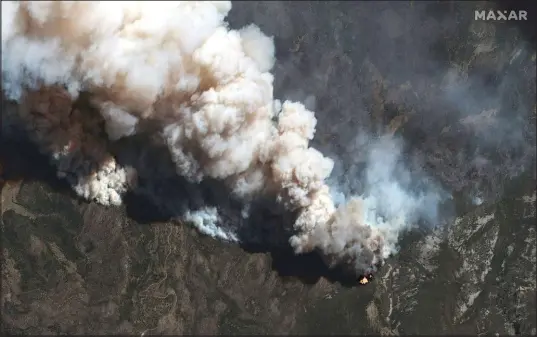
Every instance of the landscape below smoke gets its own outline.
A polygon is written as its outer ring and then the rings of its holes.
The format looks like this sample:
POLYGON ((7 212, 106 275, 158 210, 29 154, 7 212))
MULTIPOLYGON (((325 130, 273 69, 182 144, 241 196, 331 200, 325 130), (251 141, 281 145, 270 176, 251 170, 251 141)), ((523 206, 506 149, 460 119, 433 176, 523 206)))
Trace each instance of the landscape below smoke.
POLYGON ((67 180, 80 197, 106 205, 120 205, 128 193, 146 194, 164 212, 196 227, 202 233, 227 241, 262 240, 257 236, 289 233, 289 242, 297 254, 319 250, 329 265, 347 264, 358 273, 374 268, 397 251, 400 235, 417 224, 441 225, 438 206, 450 196, 415 163, 411 166, 406 162, 403 139, 391 134, 374 135, 358 128, 352 146, 361 153, 360 158, 331 157, 310 146, 317 126, 315 115, 301 103, 276 99, 273 94, 274 41, 253 24, 238 30, 230 30, 225 19, 231 8, 231 2, 6 2, 2 4, 2 91, 7 98, 17 103, 7 114, 21 122, 32 139, 57 167, 58 176, 67 180), (363 167, 363 175, 342 169, 344 161, 363 167), (272 219, 267 213, 282 213, 286 214, 272 219))

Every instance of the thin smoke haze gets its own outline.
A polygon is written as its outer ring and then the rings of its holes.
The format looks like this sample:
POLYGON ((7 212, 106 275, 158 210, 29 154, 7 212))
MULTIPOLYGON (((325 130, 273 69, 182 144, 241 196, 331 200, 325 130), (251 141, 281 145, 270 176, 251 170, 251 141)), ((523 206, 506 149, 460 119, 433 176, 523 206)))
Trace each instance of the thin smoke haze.
MULTIPOLYGON (((238 30, 230 30, 225 20, 231 8, 231 2, 128 2, 22 2, 2 1, 2 88, 5 96, 18 103, 16 113, 41 151, 49 155, 57 167, 59 176, 68 180, 81 197, 106 205, 121 205, 125 193, 137 185, 136 168, 120 166, 110 149, 110 144, 127 137, 148 135, 166 145, 176 173, 195 185, 209 179, 221 180, 233 195, 247 205, 257 198, 269 196, 295 214, 294 234, 289 241, 297 254, 317 250, 324 254, 329 264, 348 263, 358 271, 369 270, 397 251, 399 235, 423 217, 434 224, 443 194, 435 183, 415 185, 413 176, 401 160, 401 140, 390 136, 374 139, 367 136, 363 147, 366 169, 365 178, 339 172, 330 178, 335 162, 309 144, 314 137, 317 121, 314 114, 303 103, 277 100, 273 95, 274 41, 253 24, 238 30), (356 185, 360 179, 360 190, 349 188, 346 183, 356 185), (82 99, 87 99, 90 109, 79 104, 82 99)), ((241 237, 222 228, 217 208, 209 207, 186 211, 183 218, 204 233, 224 240, 237 241, 241 237)))

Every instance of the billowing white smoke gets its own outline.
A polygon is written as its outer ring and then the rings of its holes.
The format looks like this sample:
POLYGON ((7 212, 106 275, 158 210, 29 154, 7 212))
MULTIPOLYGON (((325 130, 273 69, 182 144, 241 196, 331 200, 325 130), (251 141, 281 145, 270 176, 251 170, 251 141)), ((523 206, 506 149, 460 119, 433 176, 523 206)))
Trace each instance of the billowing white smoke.
MULTIPOLYGON (((274 62, 274 43, 253 24, 238 31, 229 30, 224 20, 231 7, 231 2, 132 1, 120 2, 86 2, 68 1, 12 2, 2 1, 2 88, 6 96, 21 103, 21 115, 41 149, 55 156, 60 172, 70 172, 77 192, 84 197, 106 204, 119 204, 122 195, 134 182, 132 171, 119 167, 108 153, 106 142, 97 131, 87 130, 80 121, 93 116, 81 114, 72 104, 81 92, 90 92, 92 104, 99 112, 110 141, 155 129, 167 144, 178 174, 196 183, 208 177, 225 181, 233 193, 247 201, 259 194, 272 194, 290 210, 298 213, 295 224, 296 234, 290 241, 297 253, 320 249, 329 256, 354 262, 357 268, 366 268, 393 253, 399 233, 411 223, 406 216, 420 200, 406 198, 389 177, 393 173, 382 171, 382 165, 371 169, 385 178, 377 183, 367 184, 375 189, 364 199, 353 199, 336 210, 326 179, 332 171, 334 162, 309 145, 316 128, 315 115, 301 104, 288 101, 281 103, 273 97, 273 77, 269 72, 274 62), (375 207, 383 207, 385 220, 378 219, 375 207), (96 162, 107 164, 88 168, 86 162, 96 162)), ((219 219, 215 209, 206 214, 189 213, 186 217, 209 234, 219 231, 208 222, 219 219)), ((226 232, 212 235, 232 239, 226 232)), ((373 162, 380 163, 385 159, 373 158, 373 162)))
MULTIPOLYGON (((338 178, 348 178, 344 176, 335 176, 331 184, 340 187, 335 189, 333 198, 340 206, 331 220, 325 225, 320 225, 316 227, 309 239, 310 243, 320 248, 327 256, 329 262, 336 263, 350 259, 359 268, 367 268, 370 264, 381 263, 383 258, 396 252, 399 234, 421 218, 427 221, 434 222, 437 218, 437 206, 444 195, 434 183, 424 188, 412 189, 413 178, 402 157, 401 142, 389 135, 376 139, 367 139, 369 143, 364 151, 364 160, 366 165, 364 177, 359 183, 362 194, 360 197, 352 197, 347 201, 344 194, 351 194, 356 187, 351 184, 337 181, 338 178), (366 226, 356 226, 356 219, 361 219, 366 226)), ((366 140, 366 136, 361 135, 362 141, 366 140)))

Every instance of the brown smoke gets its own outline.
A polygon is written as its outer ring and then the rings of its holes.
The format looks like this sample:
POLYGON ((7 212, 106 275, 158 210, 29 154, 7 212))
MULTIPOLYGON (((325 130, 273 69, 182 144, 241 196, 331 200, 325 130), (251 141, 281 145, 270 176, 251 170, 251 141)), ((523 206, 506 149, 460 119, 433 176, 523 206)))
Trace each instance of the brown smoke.
MULTIPOLYGON (((394 211, 394 222, 377 220, 371 213, 371 200, 354 198, 336 210, 327 181, 334 165, 333 161, 308 144, 314 136, 317 121, 313 113, 300 103, 275 100, 273 96, 273 77, 269 72, 274 62, 274 46, 272 38, 265 36, 254 24, 237 31, 229 30, 224 20, 231 7, 231 2, 63 2, 29 2, 2 2, 2 42, 3 90, 10 98, 20 101, 19 113, 40 149, 54 157, 60 175, 69 177, 80 196, 106 204, 118 204, 133 179, 133 171, 119 166, 107 150, 107 142, 143 132, 153 132, 167 144, 178 174, 195 183, 210 178, 225 181, 233 193, 247 201, 259 195, 272 195, 288 209, 298 214, 294 227, 297 232, 290 242, 298 254, 318 248, 334 260, 351 261, 358 268, 367 268, 394 252, 399 232, 408 226, 406 218, 394 211), (75 103, 82 91, 90 92, 92 105, 98 112, 77 108, 75 103), (107 137, 100 133, 105 128, 107 137)), ((218 221, 214 212, 209 216, 191 213, 188 218, 200 227, 208 221, 218 221)))

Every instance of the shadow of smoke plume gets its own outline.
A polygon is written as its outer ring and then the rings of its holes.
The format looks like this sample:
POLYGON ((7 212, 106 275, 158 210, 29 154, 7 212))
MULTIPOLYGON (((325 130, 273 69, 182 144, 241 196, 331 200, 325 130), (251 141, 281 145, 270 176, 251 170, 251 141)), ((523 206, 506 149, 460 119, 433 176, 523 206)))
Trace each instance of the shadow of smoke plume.
MULTIPOLYGON (((221 182, 215 181, 193 184, 176 175, 167 149, 156 141, 149 141, 146 134, 123 139, 109 144, 109 150, 115 157, 119 165, 132 167, 139 173, 138 185, 124 195, 124 203, 128 216, 139 223, 149 225, 155 221, 164 222, 174 218, 182 218, 185 211, 202 210, 209 206, 217 207, 222 220, 218 224, 224 231, 237 233, 242 248, 249 253, 269 253, 272 260, 272 268, 282 277, 294 277, 307 284, 315 284, 320 278, 339 283, 346 287, 356 287, 356 272, 341 265, 330 268, 318 252, 296 255, 288 243, 295 215, 284 210, 271 199, 259 199, 251 203, 248 219, 243 217, 243 208, 241 203, 230 200, 228 190, 221 182)), ((75 199, 79 198, 65 179, 57 179, 57 168, 51 163, 47 154, 39 153, 34 143, 27 139, 28 131, 23 129, 20 123, 4 117, 2 127, 2 140, 0 148, 0 162, 2 166, 2 177, 6 182, 21 181, 37 181, 50 186, 55 190, 71 196, 75 199)))
POLYGON ((49 161, 49 157, 39 152, 34 143, 27 139, 24 139, 20 136, 12 138, 4 134, 0 138, 0 189, 9 184, 24 182, 28 183, 34 181, 43 183, 48 185, 57 191, 74 198, 78 197, 66 181, 57 179, 56 174, 56 169, 49 161))
MULTIPOLYGON (((399 235, 416 223, 439 224, 438 202, 447 196, 428 176, 435 176, 449 192, 472 188, 478 193, 486 183, 491 190, 501 185, 496 177, 501 174, 517 175, 527 158, 527 138, 514 135, 523 119, 511 118, 512 114, 526 111, 527 105, 509 108, 509 104, 528 97, 516 91, 529 79, 520 71, 525 66, 517 62, 532 53, 521 53, 503 71, 516 71, 512 78, 490 79, 488 74, 499 73, 498 62, 481 64, 468 69, 462 64, 452 65, 448 51, 449 47, 460 46, 463 60, 489 53, 488 47, 494 37, 489 24, 472 26, 467 5, 416 3, 411 8, 405 3, 382 3, 364 2, 359 6, 341 4, 340 11, 349 11, 344 17, 328 4, 315 5, 291 2, 293 18, 285 5, 268 3, 262 5, 268 12, 272 9, 282 16, 276 36, 276 43, 293 47, 277 54, 282 61, 275 66, 275 91, 277 97, 303 98, 324 113, 317 114, 317 136, 311 143, 324 154, 335 159, 335 168, 328 182, 335 190, 334 199, 339 203, 353 195, 363 195, 365 223, 355 220, 338 233, 338 226, 313 216, 305 217, 300 224, 304 234, 314 223, 322 229, 309 240, 299 241, 299 249, 324 249, 327 263, 349 261, 349 254, 361 257, 360 245, 346 247, 346 238, 360 239, 366 223, 384 231, 388 252, 396 252, 399 235), (386 127, 390 119, 405 110, 412 111, 402 133, 404 140, 384 135, 395 132, 386 127), (289 25, 297 21, 313 31, 301 41, 308 49, 302 49, 289 25), (445 36, 459 36, 467 25, 471 25, 471 35, 461 42, 445 36), (482 109, 500 109, 481 116, 482 109), (289 88, 302 87, 305 81, 309 87, 303 91, 289 88), (499 93, 506 93, 512 96, 496 99, 499 93), (482 123, 491 117, 497 121, 492 124, 482 123), (406 89, 392 90, 404 84, 406 89), (324 10, 338 17, 326 16, 324 10), (491 89, 482 83, 493 83, 491 89)), ((89 182, 77 191, 87 198, 111 204, 119 203, 116 193, 131 189, 126 196, 128 212, 142 222, 173 218, 189 219, 203 233, 226 240, 239 241, 248 250, 271 251, 275 265, 284 274, 309 260, 316 267, 319 256, 313 253, 291 258, 288 241, 296 214, 285 212, 272 200, 257 197, 246 207, 231 195, 223 182, 207 179, 198 184, 177 176, 176 167, 193 163, 181 156, 181 147, 194 144, 192 153, 198 151, 198 143, 174 143, 183 131, 176 125, 172 126, 168 146, 144 133, 133 137, 135 119, 121 108, 141 119, 148 117, 139 111, 130 111, 128 105, 142 96, 138 81, 132 81, 132 93, 126 95, 126 107, 120 97, 106 97, 102 99, 117 99, 118 109, 104 103, 103 113, 107 119, 110 137, 128 136, 121 140, 85 147, 88 153, 97 148, 104 155, 75 156, 62 152, 64 148, 73 149, 70 130, 59 123, 59 141, 49 153, 60 154, 60 171, 89 182), (111 181, 92 174, 103 170, 116 176, 111 181), (92 193, 92 183, 102 184, 107 193, 92 193), (129 167, 138 173, 137 186, 130 181, 129 167), (119 165, 112 167, 108 165, 111 152, 119 165), (172 164, 169 149, 174 151, 176 166, 172 164), (77 168, 65 170, 62 163, 77 168)), ((164 70, 157 67, 148 72, 148 88, 158 88, 158 74, 164 70)), ((246 16, 248 25, 252 20, 263 27, 262 21, 273 20, 273 15, 246 16)), ((140 67, 132 66, 133 78, 140 80, 145 64, 140 67)), ((105 138, 101 121, 90 135, 105 138)), ((283 157, 283 166, 292 166, 294 155, 283 157)), ((212 52, 225 45, 210 44, 203 52, 212 52)), ((209 112, 215 112, 211 95, 206 95, 209 112)), ((86 128, 76 126, 74 135, 87 135, 86 128)), ((321 204, 309 209, 311 215, 324 208, 321 197, 321 204)), ((291 179, 282 183, 284 192, 296 182, 291 179)), ((377 246, 372 235, 367 249, 372 250, 377 246)), ((217 138, 205 138, 198 141, 208 145, 217 138)), ((259 75, 250 60, 243 60, 252 66, 250 74, 259 75)), ((228 82, 222 81, 221 88, 229 94, 228 82)), ((255 59, 266 69, 269 60, 255 59)), ((502 45, 500 49, 515 51, 511 45, 502 45)), ((15 53, 11 60, 14 66, 19 66, 15 53)), ((326 274, 329 268, 325 266, 317 274, 326 274)), ((239 105, 252 100, 238 98, 239 105)), ((311 272, 295 272, 308 278, 311 272)), ((141 60, 122 55, 134 63, 141 60)), ((510 59, 517 54, 500 54, 510 59)), ((309 180, 307 169, 300 172, 309 180)), ((70 109, 63 115, 69 119, 70 109)), ((233 72, 233 79, 242 78, 233 72)), ((92 85, 104 85, 97 80, 92 85)), ((98 59, 104 55, 92 54, 98 59)), ((189 110, 180 111, 188 116, 189 110)))
POLYGON ((79 198, 80 194, 67 189, 67 185, 75 186, 81 181, 89 180, 106 165, 107 160, 112 156, 119 167, 128 167, 137 173, 136 181, 129 185, 129 190, 125 192, 124 201, 128 216, 141 223, 149 224, 155 221, 184 220, 189 219, 188 214, 198 213, 207 216, 208 210, 215 209, 218 215, 218 221, 211 218, 201 223, 196 223, 197 218, 190 219, 200 232, 221 239, 239 242, 247 252, 269 252, 273 259, 273 268, 282 276, 295 276, 308 283, 313 283, 322 277, 351 286, 355 280, 352 273, 346 273, 337 268, 328 268, 317 252, 297 256, 289 245, 289 239, 293 234, 292 227, 296 214, 287 211, 272 198, 258 198, 249 203, 247 215, 243 203, 232 196, 229 189, 223 182, 209 178, 199 183, 193 183, 176 174, 168 149, 159 138, 146 134, 123 138, 116 141, 109 141, 106 136, 104 120, 93 107, 87 94, 82 94, 73 102, 62 87, 44 87, 34 92, 30 92, 21 106, 12 103, 2 116, 3 136, 19 138, 15 143, 3 138, 2 144, 15 151, 2 152, 2 161, 12 164, 4 166, 4 177, 8 180, 18 179, 42 181, 60 192, 79 198), (38 146, 40 155, 24 152, 21 143, 29 140, 38 146), (54 172, 41 169, 49 164, 54 172), (17 158, 25 163, 16 165, 17 158), (30 166, 41 167, 36 172, 30 166))
POLYGON ((134 167, 138 174, 138 182, 136 188, 128 192, 125 198, 127 214, 139 222, 149 224, 154 221, 167 221, 171 219, 185 219, 185 213, 199 211, 203 213, 214 207, 218 213, 218 221, 209 221, 204 225, 218 224, 216 229, 224 233, 210 232, 207 228, 197 227, 202 233, 225 240, 224 234, 237 241, 241 248, 250 253, 269 253, 272 260, 272 268, 282 277, 295 277, 308 284, 314 284, 322 277, 349 287, 356 286, 357 271, 352 264, 347 265, 343 263, 329 266, 322 252, 318 251, 297 255, 289 245, 289 239, 294 233, 292 227, 297 215, 286 210, 269 197, 259 197, 251 201, 246 208, 240 200, 234 199, 227 186, 220 181, 206 180, 198 184, 191 183, 175 174, 174 167, 166 147, 157 140, 151 142, 144 135, 126 138, 114 143, 111 149, 120 165, 134 167))
MULTIPOLYGON (((278 61, 275 67, 275 89, 278 96, 297 96, 296 87, 304 88, 301 98, 315 95, 319 123, 313 145, 335 160, 335 167, 329 180, 330 187, 340 187, 343 195, 362 194, 368 187, 366 176, 368 146, 388 131, 386 127, 394 117, 406 116, 408 120, 397 132, 405 139, 401 157, 406 165, 398 165, 391 179, 402 190, 419 200, 420 194, 432 196, 430 205, 414 203, 424 217, 434 218, 434 203, 442 189, 469 197, 475 203, 493 200, 502 193, 504 179, 521 174, 535 158, 535 120, 531 113, 535 91, 535 62, 530 60, 535 49, 519 38, 519 31, 499 23, 474 21, 474 9, 494 9, 494 3, 420 2, 407 3, 366 2, 359 5, 338 3, 337 7, 324 3, 293 3, 292 8, 283 8, 280 2, 264 2, 256 6, 241 5, 242 14, 231 12, 230 22, 240 26, 253 19, 263 30, 275 36, 278 61), (277 13, 281 24, 271 25, 272 13, 277 13), (302 30, 295 27, 309 27, 302 30)), ((452 207, 442 204, 440 222, 448 221, 452 207)), ((390 188, 383 186, 376 194, 382 194, 390 188)))
POLYGON ((209 213, 214 209, 218 215, 218 220, 213 222, 218 226, 212 228, 213 220, 197 225, 197 229, 207 235, 226 240, 262 245, 268 247, 280 247, 288 244, 294 216, 275 202, 274 198, 266 197, 255 198, 248 204, 235 197, 225 182, 213 179, 206 179, 198 183, 194 183, 176 174, 175 169, 167 147, 160 140, 148 135, 140 135, 121 139, 112 145, 112 151, 120 165, 132 167, 137 171, 137 186, 129 191, 125 200, 128 214, 141 223, 148 223, 158 220, 163 221, 171 219, 183 220, 188 217, 188 213, 209 213))
MULTIPOLYGON (((204 212, 213 207, 217 209, 219 217, 217 224, 219 229, 228 234, 233 234, 242 249, 250 253, 269 253, 272 260, 272 269, 276 271, 280 277, 294 277, 307 284, 314 284, 321 278, 325 278, 331 282, 336 282, 348 287, 356 286, 356 271, 342 266, 329 267, 319 251, 297 255, 289 245, 289 239, 293 234, 292 228, 296 215, 286 210, 271 198, 256 198, 245 208, 244 203, 233 198, 228 187, 220 181, 210 180, 194 184, 175 174, 174 167, 166 147, 157 140, 152 143, 143 135, 122 139, 112 144, 112 151, 120 165, 134 167, 138 174, 137 187, 128 192, 124 198, 127 215, 140 223, 149 225, 156 221, 168 221, 172 219, 185 219, 185 212, 204 212)), ((218 236, 209 232, 205 228, 205 235, 218 236)))
POLYGON ((2 129, 3 135, 24 143, 30 141, 37 145, 38 151, 49 158, 49 164, 57 168, 57 177, 63 179, 71 185, 76 194, 90 200, 97 200, 102 203, 117 204, 120 199, 119 193, 125 192, 132 183, 130 169, 125 169, 116 166, 116 162, 108 149, 109 142, 104 129, 105 121, 98 111, 92 107, 86 94, 82 94, 74 101, 63 86, 44 86, 35 90, 27 90, 19 103, 2 97, 2 129), (98 190, 111 192, 104 195, 94 192, 94 185, 99 185, 98 190))

